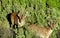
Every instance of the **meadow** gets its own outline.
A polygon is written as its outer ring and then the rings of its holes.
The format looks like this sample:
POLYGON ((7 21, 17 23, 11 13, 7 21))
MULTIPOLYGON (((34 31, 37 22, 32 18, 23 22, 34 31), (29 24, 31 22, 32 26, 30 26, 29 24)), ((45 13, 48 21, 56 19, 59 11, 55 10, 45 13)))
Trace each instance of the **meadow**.
MULTIPOLYGON (((33 24, 37 24, 41 26, 41 27, 45 27, 48 26, 47 21, 48 20, 50 20, 47 18, 51 18, 53 21, 54 19, 54 22, 57 23, 55 24, 59 26, 57 27, 56 27, 50 37, 51 38, 59 38, 60 32, 60 0, 0 0, 0 38, 32 38, 33 35, 34 34, 29 31, 25 30, 22 28, 19 29, 19 31, 18 35, 13 35, 13 34, 10 29, 10 25, 8 19, 7 21, 7 16, 10 12, 11 14, 13 9, 15 12, 21 11, 19 13, 19 15, 24 14, 26 14, 28 17, 26 20, 25 26, 26 25, 25 27, 27 28, 28 26, 28 22, 31 22, 33 24), (57 20, 55 20, 55 19, 56 19, 57 20)), ((35 38, 34 36, 33 38, 35 38)))

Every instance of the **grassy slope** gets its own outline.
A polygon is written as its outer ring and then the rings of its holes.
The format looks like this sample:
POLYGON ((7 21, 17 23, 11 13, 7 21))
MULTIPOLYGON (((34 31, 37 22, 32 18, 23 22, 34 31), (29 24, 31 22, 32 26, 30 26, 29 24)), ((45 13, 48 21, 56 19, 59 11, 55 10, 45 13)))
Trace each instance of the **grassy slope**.
MULTIPOLYGON (((57 35, 56 35, 58 31, 60 28, 60 12, 59 14, 60 10, 60 6, 59 3, 60 5, 60 0, 12 0, 14 1, 10 0, 1 0, 0 3, 0 29, 2 29, 3 27, 3 30, 2 31, 5 35, 1 35, 3 36, 0 38, 5 38, 3 37, 7 38, 9 37, 6 37, 7 33, 5 32, 3 32, 4 31, 6 31, 4 29, 8 30, 7 29, 8 28, 9 30, 10 26, 9 28, 9 22, 8 22, 6 17, 7 15, 8 14, 12 12, 12 9, 17 12, 18 10, 22 10, 19 12, 23 12, 26 8, 30 7, 29 8, 27 12, 29 14, 26 14, 30 16, 30 17, 28 21, 32 22, 33 23, 40 24, 44 26, 46 26, 47 22, 47 18, 50 18, 51 17, 55 19, 59 19, 57 21, 59 25, 58 24, 58 29, 57 27, 51 36, 53 36, 50 38, 57 38, 57 35), (13 4, 12 5, 12 3, 13 3, 13 4)), ((21 28, 18 35, 20 35, 16 37, 19 38, 17 37, 21 38, 23 38, 21 37, 25 38, 24 33, 23 28, 21 28)), ((26 38, 30 38, 28 37, 32 38, 30 37, 32 36, 30 32, 29 34, 27 30, 26 32, 25 32, 27 37, 26 38)), ((8 31, 8 32, 9 32, 10 31, 8 31)), ((0 31, 1 31, 1 30, 0 30, 0 31)))

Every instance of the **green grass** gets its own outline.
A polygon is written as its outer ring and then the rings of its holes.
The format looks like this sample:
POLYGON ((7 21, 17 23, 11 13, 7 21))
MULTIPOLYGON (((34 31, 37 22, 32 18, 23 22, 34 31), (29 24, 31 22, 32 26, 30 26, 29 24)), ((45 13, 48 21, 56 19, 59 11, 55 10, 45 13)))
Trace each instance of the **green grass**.
MULTIPOLYGON (((60 0, 2 0, 0 1, 0 28, 3 28, 2 30, 3 30, 4 35, 6 33, 6 35, 5 35, 4 36, 2 35, 2 38, 5 38, 5 37, 8 38, 8 36, 6 36, 8 33, 4 32, 4 28, 5 28, 5 30, 7 30, 7 28, 10 29, 8 20, 7 19, 6 16, 7 16, 7 14, 12 13, 12 8, 16 12, 20 10, 20 16, 22 12, 22 14, 24 14, 24 12, 26 10, 26 8, 28 8, 26 12, 28 13, 26 15, 29 16, 29 17, 27 21, 31 22, 31 23, 34 23, 42 26, 43 25, 43 28, 44 26, 47 26, 47 20, 48 20, 48 18, 50 18, 54 20, 54 19, 58 19, 54 21, 58 21, 56 22, 58 26, 53 32, 50 38, 57 38, 57 32, 58 32, 58 30, 60 30, 60 0), (54 18, 54 19, 53 19, 54 18)), ((19 33, 18 36, 16 36, 16 38, 25 38, 25 36, 24 36, 24 31, 23 28, 19 29, 19 33)), ((32 34, 29 32, 28 31, 25 31, 25 34, 26 34, 26 38, 32 38, 32 34)), ((12 38, 11 36, 10 38, 12 38)), ((27 24, 27 22, 26 23, 27 24)), ((8 31, 9 32, 9 31, 8 31)))

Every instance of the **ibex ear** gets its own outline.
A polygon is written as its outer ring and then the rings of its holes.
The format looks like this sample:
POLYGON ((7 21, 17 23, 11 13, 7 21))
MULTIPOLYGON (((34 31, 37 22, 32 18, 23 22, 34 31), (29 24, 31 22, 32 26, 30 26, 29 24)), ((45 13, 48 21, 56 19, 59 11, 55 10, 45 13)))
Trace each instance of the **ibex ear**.
POLYGON ((20 11, 17 12, 17 13, 18 14, 20 11))
POLYGON ((50 28, 51 26, 50 27, 51 23, 49 22, 47 23, 50 28))
POLYGON ((14 10, 11 11, 14 12, 14 10))
POLYGON ((19 17, 19 22, 21 22, 21 17, 19 17))

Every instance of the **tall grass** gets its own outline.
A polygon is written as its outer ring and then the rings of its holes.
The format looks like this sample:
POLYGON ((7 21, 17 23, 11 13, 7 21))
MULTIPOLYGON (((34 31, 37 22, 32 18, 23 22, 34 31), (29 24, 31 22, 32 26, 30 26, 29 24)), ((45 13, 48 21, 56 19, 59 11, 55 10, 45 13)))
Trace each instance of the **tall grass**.
MULTIPOLYGON (((0 26, 1 26, 0 29, 2 26, 5 26, 3 28, 7 28, 10 29, 10 27, 9 27, 9 22, 7 21, 7 18, 6 18, 7 14, 12 13, 12 10, 14 10, 15 12, 20 11, 20 15, 21 15, 21 12, 23 14, 25 13, 24 10, 26 10, 26 8, 28 8, 28 10, 26 12, 28 17, 29 16, 29 17, 27 21, 31 22, 31 23, 34 23, 40 25, 44 27, 44 26, 47 26, 47 20, 48 20, 48 18, 50 18, 54 20, 54 19, 57 19, 57 22, 56 22, 58 26, 54 31, 50 38, 57 38, 57 35, 56 35, 59 29, 60 30, 60 0, 0 0, 0 26), (54 18, 54 19, 53 18, 54 18)), ((25 35, 24 35, 24 31, 23 28, 19 29, 19 33, 18 36, 16 36, 16 38, 25 38, 26 35, 26 38, 32 38, 32 35, 34 35, 31 32, 25 31, 25 35)), ((3 36, 3 38, 5 37, 7 38, 6 35, 5 36, 3 36)), ((26 23, 27 24, 27 23, 26 23)), ((3 29, 2 29, 3 30, 3 29)), ((9 32, 9 31, 8 31, 9 32)))

